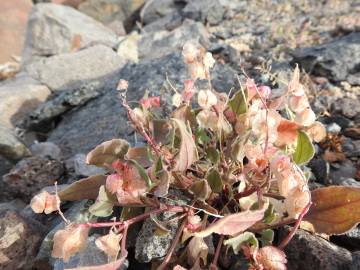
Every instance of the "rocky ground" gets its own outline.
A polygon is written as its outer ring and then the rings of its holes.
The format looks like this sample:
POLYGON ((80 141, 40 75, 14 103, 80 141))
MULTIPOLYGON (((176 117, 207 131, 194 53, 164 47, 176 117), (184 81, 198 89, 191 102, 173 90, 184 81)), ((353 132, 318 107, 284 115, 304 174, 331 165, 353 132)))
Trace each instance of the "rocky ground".
MULTIPOLYGON (((359 2, 354 0, 330 0, 326 1, 308 0, 295 1, 189 0, 92 0, 52 1, 59 3, 37 3, 32 6, 31 1, 17 0, 10 4, 0 3, 0 16, 7 11, 13 21, 0 21, 0 61, 9 61, 9 51, 20 54, 21 61, 0 65, 0 269, 33 269, 44 270, 95 264, 107 261, 105 257, 91 242, 85 252, 73 257, 67 265, 50 257, 51 236, 63 225, 57 216, 34 216, 27 205, 32 196, 45 187, 52 189, 55 181, 64 185, 78 179, 98 173, 99 169, 85 164, 85 154, 100 142, 117 137, 134 142, 133 129, 128 125, 125 110, 121 107, 115 88, 120 77, 129 81, 129 100, 137 100, 147 91, 166 96, 170 88, 169 81, 178 89, 187 75, 180 53, 184 41, 196 40, 213 53, 217 61, 212 76, 214 89, 227 91, 236 86, 236 73, 242 78, 244 69, 260 82, 272 85, 275 93, 282 90, 281 81, 287 80, 295 64, 299 64, 303 71, 303 82, 309 89, 313 108, 321 122, 327 126, 328 139, 316 146, 317 154, 308 166, 312 173, 311 186, 346 185, 360 187, 360 37, 359 2)), ((289 269, 360 269, 360 228, 355 228, 345 235, 331 237, 329 241, 300 230, 287 248, 289 269)), ((149 260, 165 256, 171 235, 162 237, 146 233, 152 225, 145 222, 136 245, 136 256, 142 264, 131 261, 129 269, 150 269, 149 260)), ((64 205, 65 215, 76 222, 89 220, 88 202, 83 202, 64 205)), ((240 269, 237 260, 228 269, 240 269)), ((96 231, 89 241, 96 239, 96 231)))

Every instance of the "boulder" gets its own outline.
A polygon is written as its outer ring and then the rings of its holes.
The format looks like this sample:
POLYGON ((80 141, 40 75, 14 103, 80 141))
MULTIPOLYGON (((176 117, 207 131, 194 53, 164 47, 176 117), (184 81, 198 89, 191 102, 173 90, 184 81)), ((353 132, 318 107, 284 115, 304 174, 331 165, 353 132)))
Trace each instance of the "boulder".
POLYGON ((9 173, 3 176, 4 189, 1 190, 2 193, 7 191, 17 197, 20 198, 26 202, 29 202, 33 196, 39 192, 43 187, 53 185, 57 181, 61 182, 64 172, 64 166, 61 162, 47 158, 35 157, 31 157, 22 160, 18 163, 15 166, 9 173))
POLYGON ((24 74, 18 74, 14 79, 8 80, 0 84, 0 109, 1 113, 0 118, 0 124, 1 124, 9 128, 12 128, 21 122, 25 117, 29 113, 47 99, 51 92, 45 85, 41 85, 39 82, 24 74))
POLYGON ((15 161, 19 160, 24 157, 32 155, 28 149, 20 139, 9 129, 5 127, 0 124, 0 156, 2 156, 10 160, 15 161))
POLYGON ((111 49, 103 45, 98 45, 73 53, 62 54, 41 60, 26 67, 27 72, 32 76, 48 86, 54 94, 45 103, 41 104, 27 116, 23 124, 27 129, 46 132, 52 127, 51 122, 66 112, 77 106, 81 106, 102 93, 110 90, 116 88, 119 76, 119 72, 126 62, 111 49))
POLYGON ((13 0, 11 1, 0 1, 0 34, 1 38, 0 49, 0 64, 12 60, 12 56, 17 55, 21 55, 28 16, 29 13, 32 7, 32 0, 13 0))
POLYGON ((103 169, 99 167, 92 165, 88 165, 86 162, 86 155, 84 154, 76 154, 75 156, 70 159, 66 161, 66 166, 67 172, 72 172, 75 178, 86 177, 87 177, 100 174, 106 174, 106 170, 103 169))
POLYGON ((216 25, 222 21, 225 14, 225 9, 222 5, 220 0, 198 0, 196 1, 189 1, 189 2, 182 11, 183 15, 188 18, 198 21, 200 21, 205 24, 216 25))
MULTIPOLYGON (((330 270, 349 269, 351 264, 352 258, 351 252, 343 248, 339 247, 324 239, 302 230, 298 230, 294 237, 286 247, 285 252, 287 256, 288 263, 287 264, 288 269, 297 270, 309 269, 309 265, 311 269, 325 269, 330 270)), ((289 233, 289 229, 284 229, 282 237, 289 233)))
MULTIPOLYGON (((133 142, 134 138, 133 130, 127 121, 127 114, 122 106, 116 90, 112 90, 107 92, 102 96, 88 103, 84 106, 67 114, 59 124, 56 129, 51 132, 48 140, 57 144, 63 151, 65 158, 69 158, 78 153, 87 153, 97 145, 107 140, 115 138, 122 138, 133 142)), ((138 101, 144 94, 145 90, 149 90, 152 94, 157 95, 163 94, 163 100, 169 100, 173 92, 170 86, 166 80, 166 76, 180 92, 183 87, 182 82, 189 77, 180 53, 174 53, 155 60, 143 60, 138 65, 128 64, 123 68, 118 77, 129 81, 128 98, 129 101, 138 101)), ((234 86, 235 72, 227 66, 217 63, 212 72, 212 83, 215 89, 222 91, 229 91, 232 86, 234 86)), ((202 87, 207 87, 207 82, 203 82, 202 87)))
POLYGON ((61 150, 56 144, 49 142, 39 142, 41 143, 36 143, 30 146, 30 150, 33 156, 36 156, 41 158, 45 158, 57 160, 61 160, 62 157, 61 150))
POLYGON ((327 77, 330 80, 336 82, 343 81, 347 79, 349 75, 357 73, 359 68, 360 60, 360 33, 358 32, 353 33, 330 42, 312 47, 296 50, 293 54, 293 62, 298 64, 308 72, 314 75, 327 77))
POLYGON ((139 58, 149 59, 153 59, 161 57, 174 52, 178 52, 182 50, 182 48, 186 41, 192 40, 193 41, 197 41, 201 44, 206 48, 210 46, 209 35, 206 29, 203 24, 189 20, 185 20, 181 26, 177 28, 172 31, 161 31, 146 33, 142 36, 138 43, 139 58))
POLYGON ((162 31, 164 30, 171 31, 180 26, 183 22, 184 18, 179 11, 175 11, 173 12, 168 14, 150 23, 145 25, 141 30, 146 33, 151 32, 162 31))
POLYGON ((102 44, 110 47, 114 47, 117 41, 116 34, 99 22, 71 7, 67 6, 49 3, 42 3, 34 6, 30 15, 27 29, 23 55, 24 64, 34 60, 40 56, 50 56, 73 51, 77 49, 91 46, 97 44, 102 44))
POLYGON ((140 13, 140 16, 142 23, 146 25, 150 23, 160 19, 165 16, 175 11, 179 11, 185 6, 186 2, 187 1, 165 0, 148 0, 145 4, 140 13))
POLYGON ((105 24, 109 24, 115 21, 118 21, 126 23, 142 6, 146 0, 134 0, 130 1, 126 0, 86 0, 81 3, 78 7, 79 11, 83 12, 83 13, 88 15, 105 24))
POLYGON ((17 212, 13 210, 4 210, 0 212, 0 268, 3 270, 28 270, 32 269, 33 263, 44 234, 44 229, 41 224, 33 220, 26 219, 17 212))
POLYGON ((68 91, 72 91, 81 89, 91 91, 105 91, 114 88, 117 82, 119 71, 125 63, 113 50, 103 45, 97 45, 79 51, 75 53, 67 53, 43 59, 26 67, 26 70, 30 76, 38 80, 49 87, 52 92, 68 91))

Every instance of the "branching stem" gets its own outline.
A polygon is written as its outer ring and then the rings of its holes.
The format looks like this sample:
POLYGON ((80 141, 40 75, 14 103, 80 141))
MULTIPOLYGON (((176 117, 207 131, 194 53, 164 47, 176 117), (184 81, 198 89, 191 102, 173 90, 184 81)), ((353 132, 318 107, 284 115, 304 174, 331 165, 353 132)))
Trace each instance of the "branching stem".
POLYGON ((173 253, 174 252, 177 245, 179 241, 182 234, 183 230, 185 227, 187 221, 185 220, 184 220, 179 228, 175 237, 172 243, 166 256, 159 267, 158 266, 157 270, 162 270, 166 269, 166 266, 169 262, 173 253))
POLYGON ((311 204, 310 202, 302 211, 299 216, 294 226, 291 231, 287 236, 287 237, 283 239, 281 243, 279 244, 278 248, 280 249, 284 249, 286 246, 288 244, 295 234, 298 228, 299 227, 302 220, 310 208, 311 204))
POLYGON ((221 235, 218 243, 216 249, 213 260, 210 266, 210 269, 217 269, 218 258, 219 258, 222 245, 223 245, 224 237, 224 235, 221 235))

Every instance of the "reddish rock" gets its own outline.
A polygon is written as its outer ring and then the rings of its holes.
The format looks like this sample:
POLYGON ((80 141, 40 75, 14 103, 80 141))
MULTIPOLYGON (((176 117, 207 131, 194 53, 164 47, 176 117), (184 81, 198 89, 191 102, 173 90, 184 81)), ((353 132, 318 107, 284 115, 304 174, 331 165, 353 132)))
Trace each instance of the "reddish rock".
POLYGON ((0 35, 1 39, 0 46, 0 64, 11 60, 11 56, 15 55, 19 56, 21 53, 23 44, 28 15, 31 9, 32 5, 32 0, 12 0, 10 1, 0 1, 0 35))

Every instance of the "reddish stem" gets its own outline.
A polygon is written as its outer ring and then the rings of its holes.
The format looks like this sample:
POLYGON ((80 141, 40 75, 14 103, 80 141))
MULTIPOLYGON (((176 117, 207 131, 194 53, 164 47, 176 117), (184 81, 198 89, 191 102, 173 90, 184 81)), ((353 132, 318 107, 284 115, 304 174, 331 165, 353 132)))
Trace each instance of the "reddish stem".
POLYGON ((212 262, 210 266, 210 269, 217 269, 217 264, 221 249, 224 239, 224 235, 221 235, 218 243, 216 249, 214 257, 212 262))
POLYGON ((291 231, 287 236, 287 237, 283 239, 281 243, 279 244, 278 248, 280 249, 284 249, 286 246, 288 244, 295 234, 298 228, 299 227, 302 220, 310 208, 311 204, 310 202, 302 211, 299 216, 294 226, 291 231))
POLYGON ((183 212, 187 210, 184 207, 180 206, 173 206, 169 205, 164 208, 152 210, 150 211, 130 219, 125 221, 113 222, 93 223, 89 223, 79 224, 79 226, 81 226, 89 228, 110 227, 115 226, 120 226, 119 230, 125 229, 131 225, 147 218, 151 215, 155 214, 159 214, 167 211, 174 212, 183 212))
POLYGON ((238 193, 234 195, 234 199, 236 200, 241 198, 246 197, 252 194, 257 191, 257 188, 253 187, 249 189, 238 193))
POLYGON ((159 267, 158 266, 157 270, 164 270, 169 262, 174 251, 179 241, 182 234, 184 228, 186 224, 187 220, 185 219, 182 223, 178 230, 176 235, 172 243, 166 256, 159 267))

